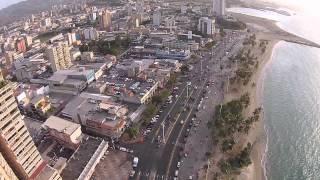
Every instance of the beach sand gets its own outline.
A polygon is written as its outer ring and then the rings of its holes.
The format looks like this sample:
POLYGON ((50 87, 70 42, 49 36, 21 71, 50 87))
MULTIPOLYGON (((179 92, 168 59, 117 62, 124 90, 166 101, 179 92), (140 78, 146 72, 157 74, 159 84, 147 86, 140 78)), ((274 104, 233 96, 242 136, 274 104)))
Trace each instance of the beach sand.
MULTIPOLYGON (((245 168, 242 172, 238 177, 239 180, 261 180, 265 179, 264 171, 263 158, 265 151, 267 143, 267 139, 264 127, 264 118, 262 113, 259 121, 253 125, 248 135, 245 135, 246 142, 243 142, 244 146, 248 142, 254 145, 251 153, 251 157, 252 163, 249 167, 245 168)), ((260 62, 262 62, 260 66, 254 75, 251 82, 257 83, 255 87, 247 87, 242 89, 243 92, 249 92, 250 94, 251 103, 247 109, 246 116, 250 116, 254 109, 262 106, 263 84, 266 73, 266 70, 271 61, 273 49, 275 45, 278 41, 273 39, 269 44, 265 54, 260 57, 260 62)))
MULTIPOLYGON (((265 78, 268 67, 271 62, 274 46, 281 40, 290 41, 290 39, 298 39, 300 38, 292 34, 286 32, 277 26, 275 21, 263 19, 258 17, 249 16, 235 13, 231 13, 233 17, 235 17, 241 21, 246 23, 252 32, 256 34, 257 39, 269 40, 269 42, 265 52, 263 55, 258 55, 259 64, 259 68, 256 70, 247 86, 240 86, 236 84, 229 87, 229 92, 225 92, 224 103, 240 97, 242 95, 247 92, 250 94, 250 104, 244 113, 245 118, 251 116, 254 110, 259 107, 262 107, 263 91, 264 78, 265 78), (253 82, 256 86, 250 86, 253 82)), ((239 134, 235 135, 237 144, 234 146, 235 152, 244 148, 249 141, 253 146, 251 153, 251 158, 252 164, 241 171, 240 175, 235 176, 237 180, 265 180, 266 178, 264 166, 264 159, 267 146, 267 137, 264 124, 264 118, 262 113, 258 122, 254 123, 248 134, 239 134)), ((219 149, 214 149, 217 151, 212 158, 214 160, 220 159, 222 155, 219 149)), ((211 168, 210 175, 211 177, 218 167, 214 166, 211 168)), ((301 37, 301 42, 308 42, 301 37)))
MULTIPOLYGON (((266 134, 264 128, 264 123, 263 114, 262 112, 259 122, 254 123, 248 134, 239 134, 237 140, 238 144, 235 146, 235 149, 243 149, 249 141, 253 146, 251 156, 252 164, 246 168, 242 170, 241 174, 236 178, 239 180, 261 180, 265 179, 264 174, 263 166, 261 162, 266 148, 266 134)), ((230 101, 239 97, 243 94, 247 92, 250 94, 250 105, 246 110, 244 116, 247 117, 251 116, 255 109, 262 106, 263 81, 265 76, 266 70, 271 59, 273 49, 278 40, 270 40, 265 53, 259 57, 260 64, 258 68, 253 75, 250 82, 248 86, 242 86, 236 91, 229 90, 231 91, 225 94, 225 102, 230 101), (252 82, 256 84, 255 86, 251 86, 252 82)), ((263 34, 257 34, 257 39, 265 39, 263 34)), ((239 85, 234 85, 230 88, 235 88, 239 85)))

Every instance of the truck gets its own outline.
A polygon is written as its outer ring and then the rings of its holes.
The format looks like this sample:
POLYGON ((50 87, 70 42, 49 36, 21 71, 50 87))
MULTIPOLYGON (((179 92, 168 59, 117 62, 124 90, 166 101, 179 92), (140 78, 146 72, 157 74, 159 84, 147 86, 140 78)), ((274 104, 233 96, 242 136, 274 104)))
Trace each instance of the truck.
POLYGON ((138 157, 134 157, 133 162, 133 166, 135 169, 138 165, 139 158, 138 157))

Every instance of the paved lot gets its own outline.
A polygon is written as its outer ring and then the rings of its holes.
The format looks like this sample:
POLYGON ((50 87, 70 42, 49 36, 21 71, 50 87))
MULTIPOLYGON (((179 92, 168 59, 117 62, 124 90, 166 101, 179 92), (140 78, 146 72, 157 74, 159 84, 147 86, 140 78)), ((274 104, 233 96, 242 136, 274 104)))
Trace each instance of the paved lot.
POLYGON ((105 156, 100 162, 97 166, 91 180, 125 180, 129 179, 129 174, 132 169, 131 157, 129 157, 129 154, 121 151, 114 150, 112 151, 111 151, 107 154, 105 156))

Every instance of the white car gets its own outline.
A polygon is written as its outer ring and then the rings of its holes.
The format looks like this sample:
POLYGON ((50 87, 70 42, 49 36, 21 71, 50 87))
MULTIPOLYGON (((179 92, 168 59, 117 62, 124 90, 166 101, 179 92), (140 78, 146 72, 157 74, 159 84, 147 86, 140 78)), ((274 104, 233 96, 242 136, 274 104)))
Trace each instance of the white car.
POLYGON ((180 160, 177 164, 177 168, 180 168, 181 167, 181 163, 180 160))
POLYGON ((179 171, 177 169, 175 172, 175 177, 178 177, 179 171))

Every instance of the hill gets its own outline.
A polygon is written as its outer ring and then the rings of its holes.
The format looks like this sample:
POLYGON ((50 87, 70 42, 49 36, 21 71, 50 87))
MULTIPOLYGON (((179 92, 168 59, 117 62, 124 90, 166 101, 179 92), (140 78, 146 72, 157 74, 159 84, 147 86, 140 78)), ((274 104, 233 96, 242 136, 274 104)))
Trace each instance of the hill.
POLYGON ((0 11, 0 25, 4 25, 13 21, 18 20, 24 17, 30 17, 32 13, 33 14, 39 13, 39 12, 51 9, 52 5, 60 4, 68 1, 73 2, 73 0, 26 0, 10 6, 1 10, 0 11))

